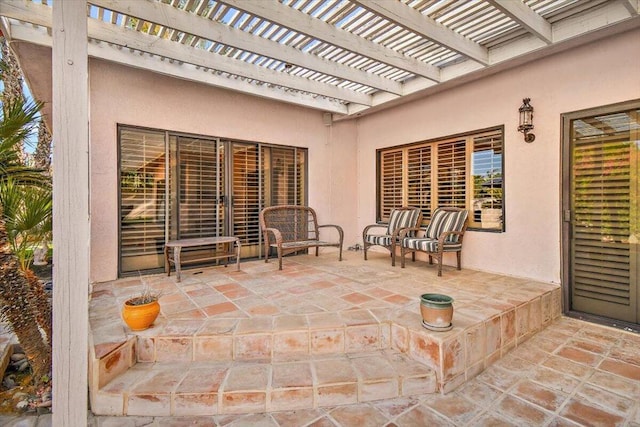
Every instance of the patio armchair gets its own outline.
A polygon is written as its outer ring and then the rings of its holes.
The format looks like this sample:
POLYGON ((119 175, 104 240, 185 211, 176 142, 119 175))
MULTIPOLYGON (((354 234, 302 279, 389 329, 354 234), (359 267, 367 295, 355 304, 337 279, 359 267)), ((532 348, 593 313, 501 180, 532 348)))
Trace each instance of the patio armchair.
POLYGON ((465 209, 450 207, 442 207, 436 209, 433 213, 431 220, 422 237, 413 237, 409 234, 420 232, 421 228, 407 228, 402 231, 399 237, 401 250, 401 267, 405 268, 405 255, 410 252, 415 259, 415 252, 425 252, 428 256, 430 265, 432 264, 435 257, 438 264, 438 276, 442 276, 442 264, 444 252, 455 252, 457 259, 457 269, 461 270, 461 255, 463 238, 467 225, 468 211, 465 209))
MULTIPOLYGON (((392 266, 395 266, 396 256, 396 246, 399 241, 399 236, 401 231, 406 228, 415 228, 420 226, 422 219, 422 213, 419 208, 406 206, 394 209, 390 212, 388 225, 378 224, 372 224, 365 227, 363 231, 363 241, 364 259, 367 260, 367 251, 369 247, 376 245, 384 247, 391 252, 392 266), (374 234, 369 231, 376 228, 385 229, 384 233, 380 234, 374 234)), ((415 236, 415 233, 408 236, 415 236)))

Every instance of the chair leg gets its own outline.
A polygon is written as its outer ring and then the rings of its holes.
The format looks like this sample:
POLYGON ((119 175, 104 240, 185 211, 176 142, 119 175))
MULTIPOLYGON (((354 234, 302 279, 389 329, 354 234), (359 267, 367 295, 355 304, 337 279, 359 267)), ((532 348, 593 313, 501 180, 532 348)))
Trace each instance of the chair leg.
POLYGON ((457 251, 456 253, 457 259, 457 269, 460 270, 461 270, 461 251, 457 251))
POLYGON ((396 249, 395 245, 392 245, 390 250, 391 252, 392 263, 392 267, 395 266, 396 262, 396 249))
POLYGON ((279 270, 282 270, 282 250, 279 246, 277 249, 279 265, 279 270))
POLYGON ((405 268, 405 252, 406 254, 405 248, 404 246, 401 246, 401 268, 405 268))
POLYGON ((443 254, 443 253, 444 252, 440 251, 435 255, 436 260, 438 264, 438 277, 441 277, 442 275, 443 254))
POLYGON ((367 252, 368 246, 365 241, 365 243, 363 245, 364 257, 365 262, 367 259, 367 252))
POLYGON ((339 247, 339 261, 342 261, 342 252, 343 248, 342 247, 342 242, 339 247))
POLYGON ((270 248, 268 244, 269 243, 265 243, 265 263, 268 263, 269 257, 270 248))
POLYGON ((433 263, 433 259, 431 254, 429 254, 428 257, 429 261, 429 265, 432 265, 433 263))

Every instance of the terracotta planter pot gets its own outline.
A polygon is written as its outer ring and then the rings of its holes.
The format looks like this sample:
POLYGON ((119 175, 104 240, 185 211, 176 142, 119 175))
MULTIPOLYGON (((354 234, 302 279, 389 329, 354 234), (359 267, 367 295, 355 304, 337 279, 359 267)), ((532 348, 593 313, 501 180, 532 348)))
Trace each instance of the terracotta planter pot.
POLYGON ((421 297, 420 309, 423 321, 423 326, 428 329, 436 331, 445 331, 449 330, 453 327, 452 323, 453 311, 453 298, 442 294, 423 294, 421 297))
POLYGON ((157 317, 160 311, 160 306, 157 300, 146 304, 138 305, 129 304, 131 300, 129 300, 124 303, 122 313, 123 319, 132 331, 140 331, 149 328, 153 323, 157 317))

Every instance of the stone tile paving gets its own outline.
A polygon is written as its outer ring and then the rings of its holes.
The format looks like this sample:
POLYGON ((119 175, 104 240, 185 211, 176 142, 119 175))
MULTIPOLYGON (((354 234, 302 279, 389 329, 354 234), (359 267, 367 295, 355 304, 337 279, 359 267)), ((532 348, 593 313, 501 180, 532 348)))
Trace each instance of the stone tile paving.
MULTIPOLYGON (((220 415, 205 417, 101 417, 88 414, 89 426, 193 425, 214 426, 395 426, 456 425, 468 426, 521 425, 603 425, 640 426, 640 336, 568 318, 557 320, 537 334, 527 334, 526 318, 548 318, 544 308, 542 313, 517 313, 525 323, 505 322, 486 326, 486 343, 491 342, 492 333, 515 337, 521 344, 476 377, 448 395, 422 395, 319 409, 244 415, 220 415)), ((232 280, 213 271, 194 272, 179 285, 160 276, 152 280, 155 288, 166 288, 163 316, 159 325, 169 335, 191 334, 201 319, 216 320, 213 324, 206 323, 193 335, 206 334, 209 326, 219 332, 227 323, 242 327, 238 321, 259 315, 270 316, 278 309, 277 323, 267 327, 286 330, 291 326, 311 327, 336 320, 333 316, 326 316, 327 304, 342 304, 339 311, 365 307, 375 314, 386 312, 390 306, 405 308, 415 303, 415 292, 424 286, 426 277, 436 276, 424 263, 403 270, 388 268, 387 257, 380 263, 370 261, 366 264, 349 262, 324 266, 322 258, 294 257, 305 261, 303 265, 288 259, 289 268, 279 274, 273 274, 273 265, 259 262, 242 263, 244 272, 235 273, 232 280)), ((428 284, 431 292, 447 292, 457 300, 456 325, 472 324, 474 319, 489 319, 506 306, 518 307, 544 284, 467 270, 445 269, 443 278, 428 284)), ((111 337, 118 339, 124 335, 122 325, 112 319, 119 316, 116 304, 93 304, 91 312, 93 326, 105 340, 96 345, 96 352, 109 351, 111 337)), ((118 281, 118 287, 100 286, 94 287, 93 302, 100 302, 101 295, 118 302, 140 289, 140 278, 118 281)), ((51 416, 0 417, 0 426, 47 426, 51 424, 51 416)), ((553 300, 542 305, 554 307, 561 302, 553 300)), ((259 328, 259 324, 247 322, 247 327, 259 328)), ((465 357, 472 359, 477 356, 470 351, 465 357)), ((468 339, 475 339, 471 330, 468 339)))
MULTIPOLYGON (((446 395, 434 394, 422 395, 319 409, 244 415, 223 415, 207 417, 104 417, 88 415, 88 424, 95 427, 184 426, 262 426, 271 427, 308 426, 312 427, 445 426, 640 426, 640 335, 563 317, 536 335, 457 390, 446 395)), ((44 416, 0 417, 0 426, 47 427, 51 425, 50 415, 44 416)))

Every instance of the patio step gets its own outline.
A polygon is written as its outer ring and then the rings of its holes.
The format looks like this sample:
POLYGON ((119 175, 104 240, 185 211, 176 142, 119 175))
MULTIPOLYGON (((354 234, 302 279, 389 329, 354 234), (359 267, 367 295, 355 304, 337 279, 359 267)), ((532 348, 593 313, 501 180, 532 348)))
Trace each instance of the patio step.
POLYGON ((435 373, 428 367, 395 350, 380 350, 345 354, 323 355, 289 355, 280 360, 258 361, 226 361, 137 363, 91 394, 92 411, 97 414, 110 415, 163 416, 235 414, 307 409, 356 403, 436 392, 438 387, 435 373))

